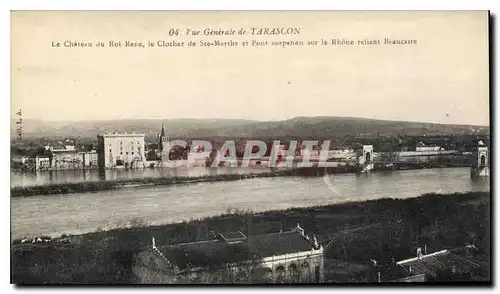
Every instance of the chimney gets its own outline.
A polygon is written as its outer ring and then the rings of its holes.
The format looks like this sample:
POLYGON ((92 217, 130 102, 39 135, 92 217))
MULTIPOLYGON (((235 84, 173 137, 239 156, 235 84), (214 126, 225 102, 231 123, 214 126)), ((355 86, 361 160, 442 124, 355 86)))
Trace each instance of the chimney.
POLYGON ((314 234, 313 236, 313 242, 314 242, 313 244, 315 249, 318 249, 320 247, 318 242, 314 234))
POLYGON ((155 249, 156 249, 155 239, 153 235, 152 240, 152 248, 155 249))
POLYGON ((300 223, 297 223, 296 230, 297 231, 303 236, 305 237, 304 230, 304 229, 300 227, 300 223))
POLYGON ((377 272, 378 278, 378 283, 381 283, 381 273, 379 272, 377 272))
POLYGON ((419 247, 417 249, 417 259, 421 259, 422 257, 422 249, 423 248, 419 247))

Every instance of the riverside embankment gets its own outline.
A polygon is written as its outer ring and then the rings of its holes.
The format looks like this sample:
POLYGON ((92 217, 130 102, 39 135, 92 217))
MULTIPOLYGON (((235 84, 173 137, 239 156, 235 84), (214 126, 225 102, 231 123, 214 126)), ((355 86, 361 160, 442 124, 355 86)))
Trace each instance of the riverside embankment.
MULTIPOLYGON (((132 269, 136 266, 134 259, 138 253, 151 246, 151 237, 155 236, 157 244, 173 244, 198 240, 209 237, 211 232, 241 231, 246 234, 253 234, 279 231, 293 228, 299 222, 309 235, 314 234, 325 247, 331 241, 325 252, 325 270, 328 270, 329 260, 360 263, 368 263, 370 259, 375 259, 381 264, 392 259, 399 260, 413 256, 417 247, 425 246, 431 252, 472 244, 480 249, 475 262, 484 264, 485 279, 489 279, 490 227, 490 192, 445 195, 431 194, 409 199, 381 199, 302 208, 294 208, 256 213, 248 211, 231 211, 227 214, 190 221, 150 227, 147 222, 136 221, 133 227, 56 238, 47 243, 20 244, 16 242, 11 246, 12 266, 11 282, 17 284, 120 284, 137 282, 132 269)), ((325 275, 329 282, 356 282, 358 278, 347 274, 342 278, 327 271, 325 275)))

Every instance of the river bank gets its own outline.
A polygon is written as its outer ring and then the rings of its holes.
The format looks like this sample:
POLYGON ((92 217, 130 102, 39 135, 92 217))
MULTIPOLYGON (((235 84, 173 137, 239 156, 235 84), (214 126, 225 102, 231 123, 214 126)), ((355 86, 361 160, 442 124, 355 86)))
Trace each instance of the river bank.
POLYGON ((11 197, 62 194, 66 194, 86 192, 93 192, 129 188, 134 188, 152 186, 160 186, 180 184, 186 184, 207 182, 234 181, 252 178, 280 177, 285 176, 319 176, 327 173, 352 173, 358 171, 354 168, 346 167, 340 168, 310 168, 284 169, 242 174, 226 174, 208 175, 192 177, 187 176, 181 177, 163 177, 106 181, 93 181, 74 183, 63 183, 22 187, 15 187, 11 188, 11 197))
MULTIPOLYGON (((133 179, 86 181, 71 183, 57 183, 45 185, 38 185, 23 187, 11 187, 11 197, 20 197, 42 195, 67 194, 87 192, 92 193, 92 192, 130 188, 138 188, 152 186, 160 186, 207 182, 234 181, 255 178, 261 178, 294 176, 311 177, 322 176, 326 174, 336 174, 359 173, 360 169, 358 167, 346 166, 340 166, 338 167, 316 168, 277 169, 273 170, 244 173, 224 174, 195 176, 149 177, 133 179)), ((419 165, 406 165, 377 167, 373 172, 388 172, 398 170, 414 170, 441 167, 457 167, 457 165, 419 165)))
MULTIPOLYGON (((226 214, 192 221, 158 226, 151 226, 139 219, 131 223, 131 227, 71 236, 63 236, 44 243, 19 244, 19 239, 11 246, 12 282, 18 284, 53 284, 66 283, 119 284, 136 282, 133 270, 137 254, 151 245, 151 234, 157 236, 156 244, 173 244, 198 240, 206 238, 212 232, 222 232, 241 231, 247 235, 251 229, 252 234, 271 232, 292 228, 299 222, 309 234, 315 234, 322 243, 334 242, 325 253, 325 258, 360 263, 365 263, 372 259, 384 262, 393 258, 400 260, 413 256, 416 247, 426 245, 429 252, 473 244, 481 251, 482 261, 486 266, 487 271, 484 275, 489 275, 490 229, 490 193, 430 194, 408 199, 383 199, 368 201, 255 213, 249 211, 229 210, 226 214), (348 231, 356 227, 356 233, 348 231)), ((351 277, 351 279, 362 279, 362 277, 351 277)))

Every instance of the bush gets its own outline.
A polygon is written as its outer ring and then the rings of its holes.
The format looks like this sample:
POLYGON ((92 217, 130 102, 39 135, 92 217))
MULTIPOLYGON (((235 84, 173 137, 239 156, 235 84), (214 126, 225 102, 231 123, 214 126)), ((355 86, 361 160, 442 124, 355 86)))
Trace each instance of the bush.
POLYGON ((129 222, 130 226, 130 227, 135 228, 139 228, 146 227, 150 225, 150 222, 142 219, 140 218, 134 218, 129 222))

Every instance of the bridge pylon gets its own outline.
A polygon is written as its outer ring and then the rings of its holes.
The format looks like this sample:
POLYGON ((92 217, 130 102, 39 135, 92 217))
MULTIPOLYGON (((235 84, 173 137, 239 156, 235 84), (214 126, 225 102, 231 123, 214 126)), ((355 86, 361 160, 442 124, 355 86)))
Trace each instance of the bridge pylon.
POLYGON ((373 152, 373 145, 363 145, 361 152, 358 153, 358 165, 361 169, 361 172, 366 172, 370 171, 374 169, 373 152))
POLYGON ((490 174, 489 156, 489 152, 488 147, 483 144, 480 140, 479 145, 474 153, 473 160, 474 160, 471 167, 471 177, 475 178, 476 177, 488 177, 490 174))

